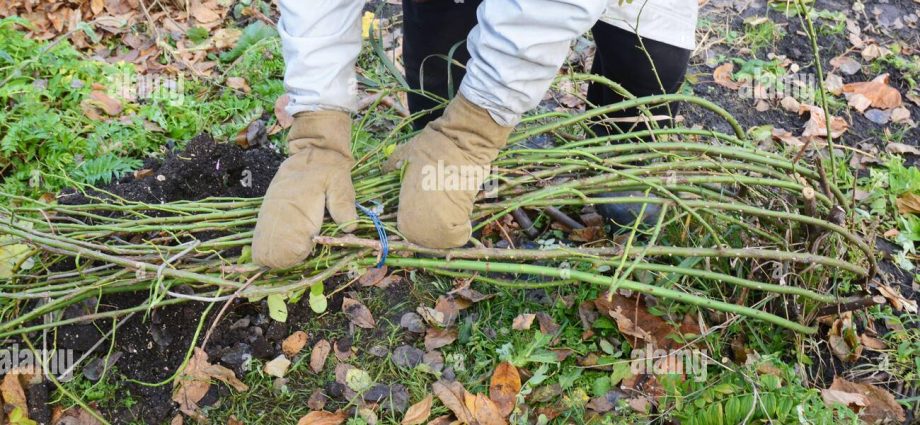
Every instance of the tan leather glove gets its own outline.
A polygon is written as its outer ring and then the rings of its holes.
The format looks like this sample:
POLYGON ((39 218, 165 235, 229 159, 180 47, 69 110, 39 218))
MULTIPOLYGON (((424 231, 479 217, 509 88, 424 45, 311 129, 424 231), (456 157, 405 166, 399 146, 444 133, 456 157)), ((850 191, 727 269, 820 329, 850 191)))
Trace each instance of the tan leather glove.
POLYGON ((334 221, 346 231, 354 230, 356 222, 355 194, 350 173, 354 160, 350 152, 351 120, 347 113, 338 111, 317 111, 297 113, 288 136, 288 144, 291 156, 283 162, 270 184, 259 213, 253 237, 252 249, 253 261, 272 268, 284 268, 293 266, 307 258, 314 247, 313 237, 319 233, 323 220, 324 212, 327 208, 334 221))
POLYGON ((383 166, 385 170, 395 169, 407 163, 401 187, 397 220, 398 229, 409 241, 430 248, 450 248, 462 246, 469 240, 471 233, 470 217, 475 197, 488 173, 490 164, 504 145, 513 128, 498 125, 487 111, 459 95, 450 102, 441 118, 430 123, 411 141, 398 147, 383 166))

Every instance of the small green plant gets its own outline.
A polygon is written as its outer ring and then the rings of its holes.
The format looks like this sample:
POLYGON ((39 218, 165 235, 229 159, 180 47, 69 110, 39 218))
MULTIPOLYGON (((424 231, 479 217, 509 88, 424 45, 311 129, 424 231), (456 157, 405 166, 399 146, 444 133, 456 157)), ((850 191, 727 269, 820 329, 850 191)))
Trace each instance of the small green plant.
MULTIPOLYGON (((219 140, 229 140, 266 111, 271 111, 275 100, 282 92, 283 60, 280 53, 280 43, 274 30, 264 25, 249 25, 234 49, 225 53, 230 64, 223 71, 226 75, 244 77, 253 90, 247 96, 205 80, 181 80, 185 83, 169 90, 163 87, 137 99, 123 99, 119 87, 151 76, 138 74, 131 64, 109 64, 86 57, 65 40, 57 43, 42 42, 28 38, 22 28, 32 24, 16 16, 0 20, 0 100, 5 106, 0 113, 0 192, 36 197, 74 183, 108 183, 141 166, 142 158, 164 154, 167 141, 171 139, 181 148, 184 142, 204 131, 209 131, 219 140), (94 95, 118 104, 112 107, 114 115, 86 113, 98 99, 94 95), (100 95, 98 85, 106 87, 100 95)), ((193 27, 187 36, 194 39, 208 36, 193 27)))
POLYGON ((749 46, 752 52, 755 56, 763 49, 773 46, 776 41, 784 36, 784 30, 768 17, 754 17, 745 19, 744 24, 745 31, 743 39, 749 46))
POLYGON ((893 70, 905 81, 906 81, 911 89, 917 88, 920 81, 920 56, 916 55, 908 57, 900 53, 901 51, 900 45, 895 44, 890 46, 891 53, 882 56, 869 63, 869 70, 872 75, 878 75, 893 70))
POLYGON ((662 403, 674 406, 672 416, 683 424, 694 425, 752 423, 801 423, 799 418, 807 418, 810 424, 860 424, 856 415, 845 406, 826 407, 818 390, 801 386, 793 368, 768 356, 761 359, 759 363, 767 363, 770 367, 761 369, 751 365, 715 375, 705 383, 687 379, 682 382, 676 379, 661 379, 666 393, 662 403))
POLYGON ((819 35, 829 36, 842 35, 846 29, 846 21, 847 17, 845 13, 839 11, 821 10, 812 10, 808 13, 812 20, 819 23, 817 30, 819 35))

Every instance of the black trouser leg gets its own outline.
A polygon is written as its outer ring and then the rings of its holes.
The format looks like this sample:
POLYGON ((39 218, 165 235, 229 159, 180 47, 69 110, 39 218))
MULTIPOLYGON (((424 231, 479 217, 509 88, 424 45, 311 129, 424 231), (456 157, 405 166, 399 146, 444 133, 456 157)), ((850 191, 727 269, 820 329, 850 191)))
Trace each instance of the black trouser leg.
MULTIPOLYGON (((591 29, 596 45, 596 51, 592 67, 592 74, 601 75, 621 85, 628 91, 638 97, 677 92, 682 84, 687 68, 691 51, 664 43, 644 38, 640 41, 636 34, 603 22, 599 22, 591 29)), ((587 100, 596 105, 609 105, 625 99, 603 84, 593 83, 588 88, 587 100)), ((632 128, 639 130, 647 128, 644 123, 619 122, 615 124, 608 123, 592 125, 592 130, 601 135, 626 131, 632 128)), ((676 104, 655 107, 650 109, 653 115, 676 115, 676 104)), ((633 108, 608 114, 608 118, 622 118, 635 117, 639 115, 638 109, 633 108)))
MULTIPOLYGON (((632 94, 638 97, 677 92, 684 79, 691 51, 649 39, 641 39, 635 34, 603 22, 599 22, 591 29, 597 46, 591 73, 603 76, 621 85, 632 94)), ((631 230, 641 211, 643 227, 651 227, 657 222, 660 214, 660 205, 637 202, 617 204, 597 204, 596 210, 611 223, 610 229, 615 233, 631 230)), ((589 86, 587 100, 598 106, 607 105, 622 101, 624 97, 602 84, 593 83, 589 86)), ((645 122, 608 122, 592 124, 591 129, 599 136, 649 128, 645 122)), ((651 114, 673 116, 677 114, 676 103, 650 108, 651 114)), ((608 114, 605 118, 633 118, 640 115, 637 107, 608 114)), ((619 197, 624 196, 643 197, 645 191, 628 191, 616 193, 603 193, 603 197, 619 197)), ((670 122, 659 122, 659 125, 666 125, 670 122)))
MULTIPOLYGON (((466 0, 459 2, 452 0, 403 0, 403 57, 407 82, 412 89, 425 91, 446 99, 456 94, 465 72, 464 68, 456 64, 450 65, 450 77, 448 77, 448 63, 445 58, 450 57, 453 48, 452 60, 465 65, 470 56, 465 44, 466 36, 476 24, 476 9, 482 0, 466 0)), ((440 102, 422 94, 408 93, 409 110, 413 113, 436 107, 440 102)), ((430 113, 412 123, 415 128, 420 129, 441 115, 440 110, 430 113)))

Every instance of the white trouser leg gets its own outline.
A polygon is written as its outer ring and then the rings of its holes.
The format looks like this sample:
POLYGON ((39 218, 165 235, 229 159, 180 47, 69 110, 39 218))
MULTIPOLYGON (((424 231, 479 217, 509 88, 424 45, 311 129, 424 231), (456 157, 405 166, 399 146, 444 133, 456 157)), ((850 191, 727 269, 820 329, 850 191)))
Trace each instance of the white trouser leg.
POLYGON ((499 124, 506 126, 516 125, 522 114, 536 106, 543 97, 567 55, 572 41, 592 27, 604 11, 607 0, 485 0, 477 10, 478 24, 471 32, 467 40, 467 46, 471 57, 467 65, 467 72, 460 88, 461 94, 474 103, 486 109, 499 124))
POLYGON ((630 4, 619 0, 609 0, 607 8, 600 20, 625 30, 638 34, 643 37, 689 50, 695 49, 695 32, 698 15, 698 0, 633 0, 630 4))
POLYGON ((287 111, 292 114, 303 111, 325 109, 353 111, 356 100, 356 76, 355 65, 362 43, 360 18, 364 0, 280 0, 281 17, 278 25, 285 64, 284 85, 291 98, 287 111))

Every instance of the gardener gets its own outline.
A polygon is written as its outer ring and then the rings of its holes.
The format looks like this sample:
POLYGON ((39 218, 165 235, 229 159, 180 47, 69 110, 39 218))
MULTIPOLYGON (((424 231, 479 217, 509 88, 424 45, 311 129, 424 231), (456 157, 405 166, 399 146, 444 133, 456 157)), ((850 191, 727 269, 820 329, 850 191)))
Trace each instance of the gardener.
MULTIPOLYGON (((398 148, 386 162, 389 170, 405 164, 397 216, 398 229, 409 241, 431 248, 462 247, 471 237, 470 217, 477 188, 428 187, 422 184, 422 172, 438 166, 472 170, 488 167, 522 115, 540 102, 567 55, 572 41, 591 28, 597 46, 592 72, 618 82, 637 97, 676 91, 682 82, 694 40, 697 0, 558 0, 403 0, 404 18, 403 57, 409 85, 447 99, 449 87, 460 87, 442 114, 433 111, 417 123, 422 130, 414 139, 398 148), (446 60, 456 45, 452 58, 467 67, 452 67, 452 81, 448 81, 446 60)), ((288 137, 290 157, 282 164, 268 189, 253 237, 253 260, 274 268, 294 266, 310 255, 326 210, 345 231, 353 231, 357 217, 350 169, 354 163, 350 148, 351 118, 356 100, 356 61, 362 42, 360 18, 364 4, 361 0, 281 0, 280 32, 286 65, 285 85, 290 95, 289 112, 296 116, 288 137)), ((588 101, 598 106, 623 100, 604 85, 589 86, 588 101)), ((409 107, 413 113, 436 107, 438 100, 414 93, 409 95, 409 107)), ((635 116, 637 111, 625 111, 615 116, 635 116)), ((595 132, 607 132, 608 126, 594 126, 595 132)))

